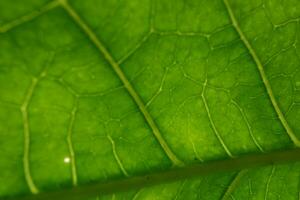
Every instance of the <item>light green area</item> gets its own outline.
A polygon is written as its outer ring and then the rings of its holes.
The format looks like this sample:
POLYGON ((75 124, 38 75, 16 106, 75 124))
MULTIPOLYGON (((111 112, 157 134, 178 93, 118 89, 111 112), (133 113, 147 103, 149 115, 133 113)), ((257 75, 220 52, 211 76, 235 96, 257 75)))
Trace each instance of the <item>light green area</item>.
MULTIPOLYGON (((170 169, 174 167, 241 156, 247 154, 284 150, 299 146, 300 130, 299 120, 300 116, 300 2, 296 0, 141 0, 66 0, 55 1, 31 0, 22 1, 0 0, 0 197, 23 195, 106 181, 170 169)), ((223 196, 233 199, 299 199, 299 163, 232 173, 218 174, 157 186, 127 193, 113 194, 112 199, 219 199, 223 196)))

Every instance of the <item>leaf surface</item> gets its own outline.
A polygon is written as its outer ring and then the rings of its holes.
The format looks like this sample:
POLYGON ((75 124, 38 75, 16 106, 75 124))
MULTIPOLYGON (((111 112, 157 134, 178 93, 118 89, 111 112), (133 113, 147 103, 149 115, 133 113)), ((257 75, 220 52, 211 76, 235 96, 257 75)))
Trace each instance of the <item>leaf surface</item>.
POLYGON ((299 199, 299 164, 295 163, 250 169, 243 163, 229 169, 221 163, 225 160, 244 159, 251 162, 250 166, 291 161, 300 160, 288 153, 286 158, 270 159, 273 152, 283 152, 300 147, 300 72, 299 31, 300 3, 296 0, 283 1, 271 0, 184 0, 168 1, 144 0, 140 1, 116 0, 72 0, 46 1, 39 0, 17 1, 1 0, 0 8, 0 198, 33 195, 28 198, 41 198, 40 194, 57 190, 62 199, 66 188, 78 188, 99 183, 108 183, 115 180, 129 180, 133 177, 181 169, 187 171, 189 166, 219 162, 220 166, 208 175, 202 172, 203 177, 180 177, 186 180, 166 184, 162 177, 161 184, 142 189, 116 193, 107 198, 134 199, 281 199, 299 199), (264 163, 256 163, 258 159, 248 159, 248 155, 266 155, 264 163))

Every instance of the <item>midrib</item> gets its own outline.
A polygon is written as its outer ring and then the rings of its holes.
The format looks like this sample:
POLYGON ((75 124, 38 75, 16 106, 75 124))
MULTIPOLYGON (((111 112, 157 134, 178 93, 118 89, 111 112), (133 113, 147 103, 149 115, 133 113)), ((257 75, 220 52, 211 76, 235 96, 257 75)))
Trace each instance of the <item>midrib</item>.
MULTIPOLYGON (((197 176, 201 176, 225 172, 233 172, 241 170, 250 169, 256 167, 263 167, 261 166, 280 164, 300 161, 300 148, 295 148, 295 149, 259 154, 246 155, 235 158, 207 162, 202 164, 196 164, 179 168, 175 168, 164 171, 150 173, 142 176, 132 176, 117 180, 110 180, 112 181, 94 183, 89 185, 84 185, 58 191, 41 193, 24 197, 17 197, 10 200, 49 200, 82 199, 88 197, 94 197, 98 195, 112 194, 118 192, 129 191, 133 189, 137 189, 159 184, 167 183, 188 178, 197 178, 197 176)), ((228 195, 235 187, 235 178, 230 185, 228 191, 226 191, 224 195, 228 195)))
POLYGON ((288 135, 296 147, 300 147, 300 140, 298 139, 293 131, 290 126, 280 108, 275 97, 270 83, 268 79, 261 61, 245 35, 241 29, 235 16, 228 0, 223 0, 227 11, 231 20, 232 24, 236 30, 240 37, 242 41, 248 50, 254 61, 255 62, 259 72, 261 78, 263 82, 273 107, 281 123, 285 129, 288 135))

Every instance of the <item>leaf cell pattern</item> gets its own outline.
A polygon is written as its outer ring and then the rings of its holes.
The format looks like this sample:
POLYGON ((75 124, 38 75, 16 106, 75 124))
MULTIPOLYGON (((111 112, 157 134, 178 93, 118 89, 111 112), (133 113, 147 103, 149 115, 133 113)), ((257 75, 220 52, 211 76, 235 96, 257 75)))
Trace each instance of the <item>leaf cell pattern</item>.
MULTIPOLYGON (((0 138, 0 184, 0 196, 12 196, 46 191, 136 175, 215 160, 236 158, 245 154, 262 153, 299 147, 300 129, 298 121, 300 110, 300 54, 299 50, 300 4, 297 0, 282 1, 272 0, 216 0, 186 1, 152 0, 134 1, 58 0, 52 1, 32 0, 25 3, 21 1, 13 2, 4 0, 0 4, 0 138)), ((179 199, 185 197, 189 199, 252 199, 276 199, 284 195, 288 199, 298 198, 300 188, 283 186, 291 176, 298 185, 299 174, 298 164, 266 167, 261 170, 245 170, 180 181, 129 192, 95 198, 117 198, 147 199, 161 191, 163 199, 179 199), (214 195, 207 197, 208 191, 217 191, 214 195), (280 184, 284 189, 278 190, 280 184)))

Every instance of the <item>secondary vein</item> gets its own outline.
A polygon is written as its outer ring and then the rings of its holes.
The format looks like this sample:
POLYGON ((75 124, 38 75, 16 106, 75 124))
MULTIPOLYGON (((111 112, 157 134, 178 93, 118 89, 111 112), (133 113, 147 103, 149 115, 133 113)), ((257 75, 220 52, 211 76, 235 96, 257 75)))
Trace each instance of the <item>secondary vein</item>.
POLYGON ((72 137, 72 133, 74 128, 74 124, 77 111, 78 101, 77 96, 75 101, 75 103, 73 108, 71 112, 70 119, 70 121, 68 129, 68 133, 67 140, 69 152, 71 159, 71 168, 72 182, 74 186, 76 186, 78 181, 77 180, 77 172, 76 167, 75 154, 73 146, 72 137))
POLYGON ((22 114, 24 130, 24 147, 23 160, 23 164, 25 180, 30 190, 33 194, 37 194, 39 191, 34 182, 31 175, 30 164, 30 134, 29 116, 28 112, 28 108, 34 92, 39 82, 42 78, 46 76, 48 67, 49 67, 55 55, 55 51, 54 53, 51 53, 49 60, 46 64, 44 68, 40 73, 39 76, 35 77, 32 78, 31 83, 27 91, 23 102, 21 105, 20 109, 22 114))
POLYGON ((256 53, 245 35, 241 29, 235 16, 228 0, 223 0, 224 3, 230 18, 233 25, 240 37, 242 41, 247 48, 252 57, 256 64, 261 77, 269 97, 277 115, 279 119, 286 131, 288 135, 294 144, 295 146, 300 147, 300 140, 298 139, 285 118, 277 102, 273 92, 272 89, 271 85, 268 79, 261 61, 256 53))
POLYGON ((244 121, 245 121, 247 128, 251 138, 258 149, 262 152, 264 152, 264 150, 257 140, 253 133, 251 126, 243 109, 244 108, 241 108, 237 102, 233 100, 231 100, 232 104, 238 109, 242 116, 244 121))
POLYGON ((45 5, 39 9, 26 14, 22 16, 21 17, 9 22, 8 23, 1 26, 0 27, 0 33, 3 33, 8 31, 18 26, 27 22, 31 21, 44 13, 54 8, 58 5, 58 2, 56 1, 51 1, 51 2, 45 5))
POLYGON ((265 193, 264 200, 265 200, 269 199, 267 198, 268 196, 270 183, 273 176, 275 172, 275 167, 273 164, 271 172, 267 180, 266 188, 265 193))
POLYGON ((222 137, 218 131, 212 118, 208 104, 205 97, 205 92, 207 83, 207 79, 206 78, 204 85, 203 84, 203 89, 201 95, 202 100, 204 104, 205 109, 210 123, 214 133, 220 143, 225 151, 230 157, 234 157, 229 149, 225 143, 222 137))
POLYGON ((103 55, 104 57, 111 66, 124 85, 127 90, 137 105, 147 122, 151 128, 155 137, 168 157, 175 166, 183 166, 184 164, 172 151, 163 137, 158 128, 152 117, 146 108, 142 100, 133 87, 118 64, 104 45, 98 38, 91 28, 87 25, 74 9, 70 6, 66 0, 59 0, 59 2, 66 11, 70 16, 84 32, 93 43, 103 55))
POLYGON ((227 189, 221 198, 221 200, 228 200, 237 186, 240 182, 240 181, 248 171, 248 170, 244 169, 246 170, 242 170, 238 172, 232 180, 227 188, 227 189))
POLYGON ((30 146, 30 133, 28 112, 28 108, 29 102, 30 102, 34 91, 38 82, 38 78, 33 78, 30 86, 25 97, 25 99, 21 107, 21 111, 23 119, 24 131, 24 144, 23 163, 24 173, 26 182, 31 192, 34 194, 38 193, 39 191, 34 182, 31 175, 29 158, 30 146))
POLYGON ((116 150, 116 146, 114 141, 110 135, 107 135, 107 137, 111 144, 113 153, 115 159, 118 164, 118 165, 122 172, 127 178, 129 175, 124 166, 118 155, 117 151, 116 150))

